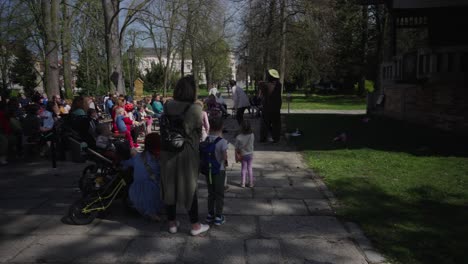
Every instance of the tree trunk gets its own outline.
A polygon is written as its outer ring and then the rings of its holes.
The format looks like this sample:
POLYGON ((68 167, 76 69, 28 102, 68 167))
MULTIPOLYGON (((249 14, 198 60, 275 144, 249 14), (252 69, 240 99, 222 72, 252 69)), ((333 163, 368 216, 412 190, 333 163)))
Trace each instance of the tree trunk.
POLYGON ((110 81, 110 88, 111 92, 117 91, 120 95, 126 95, 124 79, 123 76, 121 52, 121 45, 119 35, 119 10, 120 0, 102 0, 103 9, 104 13, 105 29, 105 37, 107 57, 107 66, 109 75, 108 77, 110 81))
POLYGON ((47 69, 46 73, 47 87, 46 89, 49 96, 57 95, 60 93, 59 82, 59 76, 58 53, 59 46, 58 35, 58 18, 59 4, 58 0, 42 0, 42 9, 43 13, 44 25, 46 36, 46 64, 47 69))
POLYGON ((71 58, 71 24, 70 14, 68 9, 67 0, 62 0, 62 15, 63 19, 62 24, 62 52, 63 60, 62 58, 63 64, 63 76, 65 92, 65 98, 72 98, 73 94, 72 93, 72 81, 71 58))
POLYGON ((389 15, 385 7, 380 12, 380 6, 377 11, 378 14, 377 19, 377 27, 379 34, 376 53, 377 53, 377 69, 376 78, 374 87, 374 91, 368 98, 368 112, 374 110, 376 107, 376 100, 379 95, 383 94, 382 79, 382 75, 381 66, 384 60, 384 53, 385 47, 384 43, 388 33, 388 29, 389 15))
POLYGON ((281 44, 280 65, 280 82, 282 86, 281 90, 281 94, 283 94, 284 90, 285 71, 286 67, 286 28, 287 24, 286 15, 286 0, 281 0, 281 17, 282 21, 281 38, 281 44))
POLYGON ((368 34, 368 14, 369 10, 367 5, 363 5, 362 8, 362 26, 361 31, 362 29, 361 36, 361 58, 362 62, 360 78, 358 85, 358 95, 362 97, 365 93, 365 86, 366 76, 367 66, 368 34))

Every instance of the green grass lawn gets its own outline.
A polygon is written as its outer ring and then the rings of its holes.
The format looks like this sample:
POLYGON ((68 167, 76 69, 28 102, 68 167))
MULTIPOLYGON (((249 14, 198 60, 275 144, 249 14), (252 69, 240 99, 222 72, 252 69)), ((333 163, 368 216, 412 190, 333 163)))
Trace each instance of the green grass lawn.
POLYGON ((295 144, 303 151, 308 163, 324 180, 339 200, 338 214, 345 219, 359 223, 378 249, 382 251, 393 263, 468 263, 468 224, 468 142, 462 137, 405 123, 387 119, 373 118, 367 123, 362 122, 362 116, 316 115, 287 115, 286 120, 289 129, 299 128, 304 134, 301 138, 295 139, 295 144), (347 134, 348 142, 333 142, 334 137, 343 132, 347 134))
MULTIPOLYGON (((306 97, 304 94, 299 94, 295 93, 291 95, 292 100, 290 104, 290 109, 297 110, 362 110, 366 109, 366 99, 351 95, 318 95, 314 94, 306 97)), ((283 98, 283 109, 287 109, 288 105, 287 97, 285 95, 283 98)))

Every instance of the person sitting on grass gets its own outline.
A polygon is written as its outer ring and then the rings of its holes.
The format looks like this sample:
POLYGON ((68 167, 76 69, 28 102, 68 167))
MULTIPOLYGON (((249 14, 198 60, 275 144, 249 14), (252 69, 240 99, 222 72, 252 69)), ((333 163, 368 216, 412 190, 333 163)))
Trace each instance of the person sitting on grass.
POLYGON ((129 189, 129 197, 135 209, 142 215, 154 221, 161 221, 160 214, 163 204, 160 195, 160 167, 159 160, 161 141, 159 134, 155 133, 150 133, 145 137, 144 144, 144 151, 137 154, 134 151, 134 155, 131 159, 120 162, 125 167, 133 167, 133 181, 129 189))

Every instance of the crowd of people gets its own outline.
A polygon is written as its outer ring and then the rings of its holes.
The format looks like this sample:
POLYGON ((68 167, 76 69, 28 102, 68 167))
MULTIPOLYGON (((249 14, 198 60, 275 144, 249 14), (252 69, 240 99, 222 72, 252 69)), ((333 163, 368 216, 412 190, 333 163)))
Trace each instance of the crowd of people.
MULTIPOLYGON (((220 93, 215 89, 210 89, 210 95, 203 101, 198 100, 194 77, 188 76, 180 79, 174 89, 173 98, 163 98, 157 94, 150 98, 135 101, 130 97, 109 94, 101 98, 77 96, 71 102, 54 95, 49 101, 47 96, 36 93, 29 99, 24 96, 0 101, 0 164, 7 164, 6 157, 9 149, 19 156, 23 155, 23 144, 40 144, 42 150, 40 154, 45 154, 57 131, 69 125, 87 145, 114 161, 116 165, 133 168, 133 182, 129 189, 129 196, 136 210, 149 219, 159 221, 162 208, 166 211, 170 233, 177 233, 179 223, 176 219, 176 207, 181 206, 186 208, 192 225, 191 234, 198 235, 205 232, 210 228, 209 224, 222 225, 226 220, 223 211, 224 192, 227 185, 225 172, 228 165, 228 141, 223 138, 224 120, 229 115, 227 107, 220 93), (208 192, 208 213, 203 224, 199 218, 198 211, 197 180, 200 173, 206 176, 208 192), (112 138, 123 137, 133 151, 130 157, 118 157, 112 138), (177 150, 166 147, 165 142, 175 139, 167 135, 176 130, 183 139, 183 147, 177 150), (142 153, 137 137, 145 135, 142 153), (153 132, 153 124, 161 124, 161 133, 153 132)), ((230 81, 232 92, 236 119, 239 125, 239 132, 234 142, 236 162, 241 162, 241 187, 245 188, 247 179, 249 187, 255 187, 252 167, 255 137, 250 122, 243 117, 245 110, 252 107, 252 102, 241 87, 237 86, 235 81, 230 81)), ((260 141, 265 141, 270 134, 273 142, 278 142, 280 133, 281 86, 278 80, 279 76, 276 70, 269 70, 269 81, 260 83, 258 95, 261 103, 262 118, 261 136, 260 141)))

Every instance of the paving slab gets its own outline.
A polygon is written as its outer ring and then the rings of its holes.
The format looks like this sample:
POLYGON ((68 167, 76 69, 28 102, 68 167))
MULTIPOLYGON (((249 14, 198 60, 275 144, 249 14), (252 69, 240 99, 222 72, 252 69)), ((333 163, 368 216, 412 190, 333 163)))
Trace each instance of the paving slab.
POLYGON ((290 186, 300 188, 318 188, 318 186, 314 180, 307 178, 289 177, 288 178, 290 182, 290 186))
MULTIPOLYGON (((279 170, 276 168, 273 168, 269 169, 265 169, 261 170, 260 175, 262 177, 269 179, 287 179, 287 175, 286 171, 281 169, 279 170)), ((289 185, 288 183, 287 185, 289 185)))
POLYGON ((240 180, 239 182, 235 182, 234 185, 232 184, 229 185, 229 189, 225 192, 225 196, 227 197, 244 198, 253 198, 252 189, 247 187, 245 188, 240 187, 240 180))
POLYGON ((129 246, 125 251, 121 260, 125 262, 152 263, 174 263, 176 262, 184 247, 186 242, 186 238, 178 237, 153 237, 149 238, 145 237, 138 237, 131 241, 129 246))
POLYGON ((212 226, 209 232, 209 236, 215 238, 249 238, 257 236, 257 222, 255 216, 245 216, 227 215, 225 224, 221 226, 212 226))
POLYGON ((109 236, 152 236, 156 235, 160 232, 162 227, 162 223, 155 222, 151 222, 140 217, 141 218, 120 218, 117 220, 112 220, 102 219, 100 222, 93 226, 89 232, 90 235, 109 236))
POLYGON ((303 200, 295 199, 275 199, 271 201, 272 203, 273 211, 273 215, 309 215, 309 212, 303 200))
POLYGON ((364 254, 367 259, 369 263, 374 264, 374 263, 377 264, 386 262, 386 258, 383 255, 376 251, 372 249, 366 249, 365 251, 364 249, 364 254))
POLYGON ((345 239, 339 240, 315 239, 287 239, 280 241, 283 251, 283 255, 286 260, 286 263, 291 264, 302 264, 306 263, 317 264, 367 264, 366 260, 363 256, 357 249, 351 241, 345 239))
POLYGON ((66 217, 53 215, 39 225, 35 230, 31 232, 31 234, 40 235, 79 235, 88 233, 91 229, 95 227, 100 221, 99 219, 94 220, 91 224, 85 225, 73 225, 66 217))
POLYGON ((225 214, 240 215, 272 215, 273 211, 271 203, 266 199, 252 199, 230 198, 225 198, 224 205, 224 210, 225 214))
POLYGON ((65 197, 61 199, 50 199, 46 201, 39 206, 32 209, 28 211, 28 214, 52 215, 58 215, 62 216, 67 214, 69 208, 79 197, 65 197))
POLYGON ((257 187, 253 188, 253 194, 254 198, 268 198, 272 199, 277 197, 276 190, 275 188, 271 187, 257 187))
POLYGON ((289 180, 287 177, 279 178, 272 178, 260 177, 255 179, 255 186, 258 187, 285 187, 289 186, 289 180))
POLYGON ((6 235, 4 236, 0 236, 0 263, 7 262, 15 257, 19 253, 24 249, 34 242, 39 237, 35 236, 31 236, 11 235, 6 235))
POLYGON ((89 243, 92 239, 88 236, 82 235, 72 236, 51 235, 53 236, 42 236, 26 248, 19 254, 10 261, 14 263, 18 262, 21 263, 32 263, 41 262, 39 263, 56 262, 69 263, 80 254, 78 250, 89 243))
POLYGON ((27 214, 31 209, 36 208, 43 204, 43 203, 47 201, 47 199, 39 198, 37 199, 18 199, 0 200, 0 214, 27 214))
POLYGON ((349 233, 345 230, 343 226, 335 217, 323 216, 259 216, 261 235, 268 238, 281 238, 285 239, 294 238, 320 237, 327 238, 342 238, 349 237, 349 233))
POLYGON ((76 263, 115 263, 120 260, 121 260, 125 249, 127 248, 132 238, 126 237, 119 237, 97 236, 92 237, 88 237, 84 244, 77 246, 75 250, 77 254, 75 256, 73 262, 76 263))
POLYGON ((326 215, 333 215, 333 211, 328 202, 326 199, 306 199, 304 200, 308 209, 311 214, 326 215))
POLYGON ((189 237, 184 251, 182 263, 198 263, 221 264, 245 264, 244 241, 241 239, 225 239, 227 238, 220 239, 204 237, 189 237))
POLYGON ((324 198, 319 188, 313 187, 292 187, 289 186, 285 187, 276 187, 277 194, 278 198, 287 199, 287 198, 292 199, 324 199, 324 198))
POLYGON ((0 215, 0 235, 12 234, 25 235, 30 234, 39 227, 39 226, 51 217, 47 215, 0 215))
POLYGON ((264 264, 274 264, 283 262, 279 240, 271 239, 254 239, 246 241, 247 255, 247 263, 264 264))

